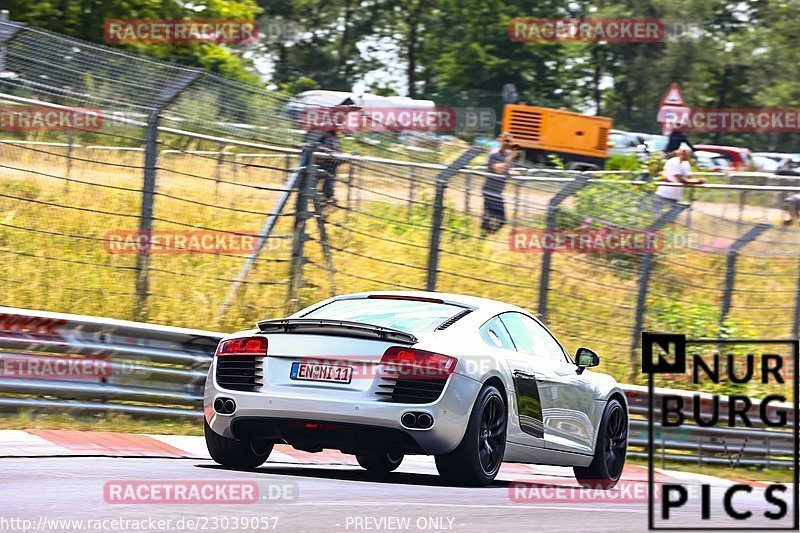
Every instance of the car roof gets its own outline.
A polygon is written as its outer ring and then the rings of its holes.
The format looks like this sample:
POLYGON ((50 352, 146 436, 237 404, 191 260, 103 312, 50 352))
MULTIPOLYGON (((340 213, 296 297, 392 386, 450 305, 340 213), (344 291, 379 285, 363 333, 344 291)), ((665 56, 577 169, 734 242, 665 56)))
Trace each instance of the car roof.
POLYGON ((695 146, 697 149, 713 151, 720 151, 743 152, 749 152, 749 148, 729 146, 705 144, 696 144, 695 146))
POLYGON ((695 157, 696 156, 709 157, 722 157, 722 154, 716 152, 704 150, 698 150, 694 152, 695 157))

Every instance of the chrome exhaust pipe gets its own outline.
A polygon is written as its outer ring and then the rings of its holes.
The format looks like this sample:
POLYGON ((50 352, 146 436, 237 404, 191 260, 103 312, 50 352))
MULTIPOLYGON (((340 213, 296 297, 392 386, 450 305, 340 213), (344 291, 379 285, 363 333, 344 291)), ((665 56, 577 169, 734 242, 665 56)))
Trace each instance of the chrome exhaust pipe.
POLYGON ((224 402, 224 413, 227 414, 231 414, 235 411, 236 407, 236 406, 235 402, 231 399, 225 399, 224 402))
POLYGON ((426 429, 430 428, 433 424, 433 419, 429 414, 425 413, 420 413, 417 417, 417 427, 422 429, 426 429))
POLYGON ((219 413, 224 413, 225 405, 225 400, 221 398, 217 398, 214 402, 213 406, 215 411, 219 413))
POLYGON ((401 422, 405 427, 412 428, 414 427, 417 421, 417 417, 414 413, 408 412, 401 415, 401 422))

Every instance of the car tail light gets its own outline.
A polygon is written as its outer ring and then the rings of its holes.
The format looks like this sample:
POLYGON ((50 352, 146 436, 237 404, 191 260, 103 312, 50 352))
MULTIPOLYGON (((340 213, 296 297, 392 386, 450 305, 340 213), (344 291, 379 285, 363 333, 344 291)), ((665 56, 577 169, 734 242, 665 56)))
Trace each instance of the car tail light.
POLYGON ((417 349, 394 346, 387 349, 381 360, 381 364, 395 367, 404 377, 415 376, 421 379, 428 378, 446 378, 454 372, 458 359, 445 355, 417 349))
POLYGON ((249 356, 258 357, 267 355, 268 341, 266 337, 247 337, 225 340, 219 343, 217 350, 215 355, 219 357, 232 356, 249 356))

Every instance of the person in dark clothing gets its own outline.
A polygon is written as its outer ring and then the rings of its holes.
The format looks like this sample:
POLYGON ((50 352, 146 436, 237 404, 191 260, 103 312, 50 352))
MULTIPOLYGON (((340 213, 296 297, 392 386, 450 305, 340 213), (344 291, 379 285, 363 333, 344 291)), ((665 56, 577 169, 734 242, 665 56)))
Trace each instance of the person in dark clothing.
MULTIPOLYGON (((790 218, 783 221, 783 225, 788 226, 800 222, 800 194, 793 194, 785 199, 785 209, 790 218)), ((800 176, 800 160, 790 158, 782 161, 778 169, 774 174, 780 176, 800 176)))
POLYGON ((489 172, 497 176, 487 176, 482 190, 484 198, 484 211, 482 219, 481 230, 484 235, 497 232, 506 222, 505 208, 502 194, 513 163, 519 154, 519 150, 512 150, 513 138, 509 133, 504 132, 498 137, 499 147, 490 153, 487 167, 489 172))
POLYGON ((693 145, 689 142, 688 138, 684 132, 679 130, 674 130, 670 132, 667 145, 664 150, 665 154, 670 154, 677 151, 679 147, 683 144, 687 145, 693 152, 695 150, 693 145))
POLYGON ((334 189, 336 177, 336 169, 342 162, 333 155, 342 149, 335 130, 325 131, 320 141, 320 148, 332 155, 329 156, 317 157, 315 161, 319 170, 322 183, 322 191, 325 201, 330 204, 335 205, 334 189))
MULTIPOLYGON (((319 156, 314 156, 314 162, 317 167, 317 173, 318 183, 322 183, 322 192, 325 202, 331 204, 335 204, 334 189, 337 168, 342 162, 333 155, 342 150, 335 130, 310 130, 305 135, 303 139, 303 145, 308 146, 313 142, 316 147, 315 151, 321 151, 329 153, 331 155, 319 156)), ((299 163, 301 166, 308 167, 311 158, 307 156, 308 152, 304 151, 299 163)))
MULTIPOLYGON (((341 152, 341 146, 338 136, 338 125, 326 123, 317 123, 306 120, 300 120, 307 130, 303 140, 304 147, 314 142, 316 146, 315 152, 323 152, 327 154, 314 156, 314 161, 318 171, 318 182, 322 184, 322 193, 325 203, 329 205, 336 205, 335 192, 336 171, 342 161, 335 154, 341 152)), ((349 97, 339 104, 325 109, 332 114, 339 112, 352 112, 359 109, 349 97)), ((306 159, 308 153, 304 151, 299 165, 307 167, 311 161, 306 159)))

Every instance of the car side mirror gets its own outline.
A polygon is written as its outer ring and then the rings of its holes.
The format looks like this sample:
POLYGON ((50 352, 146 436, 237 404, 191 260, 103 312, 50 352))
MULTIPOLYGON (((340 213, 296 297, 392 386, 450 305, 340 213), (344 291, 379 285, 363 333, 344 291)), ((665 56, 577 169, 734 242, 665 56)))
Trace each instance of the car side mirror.
POLYGON ((587 348, 582 347, 577 350, 576 357, 576 363, 578 367, 578 374, 582 373, 585 368, 590 367, 598 366, 600 361, 599 355, 592 350, 587 348))

